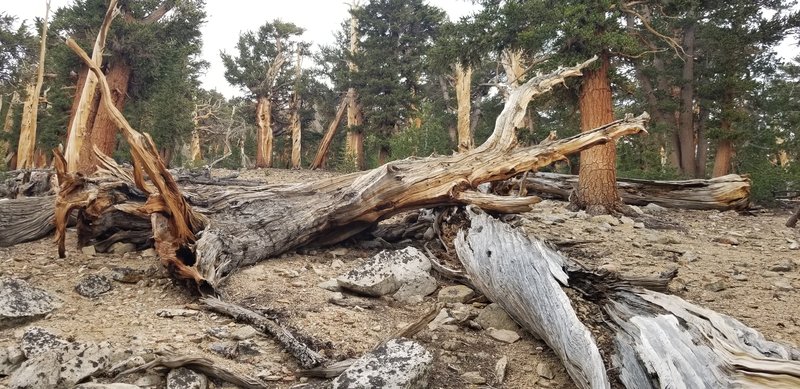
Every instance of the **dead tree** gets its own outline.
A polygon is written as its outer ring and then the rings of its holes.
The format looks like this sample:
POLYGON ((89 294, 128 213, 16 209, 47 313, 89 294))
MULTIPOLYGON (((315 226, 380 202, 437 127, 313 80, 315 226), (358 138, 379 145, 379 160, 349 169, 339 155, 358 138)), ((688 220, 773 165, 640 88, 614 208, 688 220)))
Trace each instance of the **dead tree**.
POLYGON ((486 296, 503 307, 520 325, 545 341, 562 361, 574 383, 581 388, 605 388, 622 386, 628 388, 715 388, 720 387, 787 388, 800 386, 800 349, 766 340, 761 334, 733 318, 692 304, 678 297, 662 293, 674 273, 652 279, 630 279, 611 273, 595 273, 549 249, 545 244, 483 213, 467 210, 471 220, 468 231, 459 231, 455 247, 470 279, 486 296), (581 297, 568 296, 562 288, 571 288, 581 297))
POLYGON ((46 46, 46 42, 48 27, 48 21, 50 9, 50 0, 46 2, 45 16, 43 23, 40 41, 40 50, 35 83, 31 84, 27 89, 28 96, 23 111, 23 116, 21 124, 17 156, 17 167, 24 169, 34 168, 36 164, 34 153, 36 147, 37 119, 44 74, 46 46))
POLYGON ((343 97, 338 107, 336 113, 320 143, 314 160, 309 168, 314 169, 319 169, 324 167, 325 165, 330 147, 337 129, 341 122, 345 111, 348 105, 348 99, 343 97))
MULTIPOLYGON (((302 246, 332 244, 348 238, 372 226, 380 220, 406 210, 441 205, 477 203, 488 209, 519 211, 519 199, 513 199, 511 207, 507 198, 476 193, 475 188, 481 183, 509 178, 519 172, 547 165, 570 154, 619 137, 643 131, 648 115, 617 121, 588 133, 539 146, 517 148, 514 129, 523 120, 525 108, 532 97, 550 90, 572 76, 577 76, 591 61, 533 78, 512 92, 497 122, 494 132, 484 144, 468 152, 453 156, 395 161, 370 171, 292 185, 280 185, 219 191, 206 194, 202 215, 190 206, 154 152, 152 141, 133 130, 118 111, 109 106, 131 147, 135 167, 132 176, 122 171, 107 157, 102 165, 110 172, 105 178, 115 177, 118 185, 149 194, 146 203, 127 202, 125 198, 111 197, 100 182, 76 176, 63 176, 57 202, 56 221, 60 251, 63 255, 64 231, 63 224, 72 209, 82 209, 78 230, 86 230, 85 224, 96 225, 105 212, 122 211, 135 218, 151 219, 156 248, 163 262, 179 277, 193 280, 203 291, 210 292, 233 271, 302 246), (144 182, 145 174, 153 183, 144 182)), ((100 70, 76 44, 70 41, 70 47, 80 55, 100 80, 105 102, 109 102, 106 84, 100 70)))
MULTIPOLYGON (((728 175, 711 179, 699 179, 672 181, 661 181, 638 179, 617 179, 617 191, 625 204, 634 205, 645 205, 651 203, 670 208, 713 210, 746 209, 750 203, 750 192, 751 184, 749 178, 736 175, 728 175)), ((539 172, 534 174, 530 174, 522 179, 515 179, 508 182, 506 190, 516 189, 522 186, 527 193, 553 197, 564 200, 568 200, 577 184, 578 177, 573 175, 539 172)))
POLYGON ((295 81, 294 90, 292 94, 290 105, 290 116, 291 146, 291 165, 293 169, 297 169, 301 168, 301 140, 302 134, 300 116, 301 99, 299 90, 301 73, 302 53, 302 46, 298 45, 296 54, 295 71, 295 81))

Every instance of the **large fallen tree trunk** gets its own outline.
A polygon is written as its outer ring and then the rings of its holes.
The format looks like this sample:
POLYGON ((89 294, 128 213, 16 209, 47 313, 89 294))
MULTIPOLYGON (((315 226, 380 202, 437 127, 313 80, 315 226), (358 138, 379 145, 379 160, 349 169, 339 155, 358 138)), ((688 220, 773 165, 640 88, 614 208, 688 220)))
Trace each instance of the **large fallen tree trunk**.
MULTIPOLYGON (((645 205, 651 203, 670 208, 709 210, 746 209, 750 203, 750 190, 751 184, 749 178, 732 174, 710 179, 697 179, 678 181, 662 181, 638 179, 617 179, 617 186, 618 192, 624 203, 631 205, 645 205)), ((521 180, 514 179, 508 183, 512 189, 522 184, 528 193, 537 194, 545 194, 559 199, 568 200, 578 181, 578 176, 552 173, 539 172, 534 174, 530 174, 521 180)))
POLYGON ((81 209, 85 224, 91 224, 106 212, 123 211, 134 217, 151 219, 157 250, 163 262, 180 277, 194 280, 203 291, 210 292, 233 271, 302 246, 331 244, 344 240, 372 226, 380 220, 407 210, 432 206, 479 203, 499 211, 520 212, 520 200, 487 195, 477 196, 473 192, 480 183, 507 179, 521 172, 545 166, 568 155, 623 136, 643 131, 648 115, 615 121, 595 130, 544 145, 518 148, 514 131, 522 122, 527 104, 533 96, 549 91, 569 77, 580 75, 580 71, 594 60, 534 78, 512 91, 489 139, 481 146, 468 152, 447 157, 412 159, 392 162, 370 171, 325 179, 315 182, 254 188, 221 189, 198 200, 204 206, 192 209, 154 152, 154 144, 131 128, 107 97, 108 89, 102 72, 74 42, 68 43, 99 78, 104 102, 131 145, 135 168, 132 178, 122 171, 107 157, 102 164, 123 185, 132 186, 149 195, 146 204, 126 203, 127 199, 102 194, 104 190, 93 181, 77 176, 63 177, 56 212, 60 251, 63 252, 64 228, 60 224, 73 209, 81 209), (155 185, 143 182, 145 172, 155 185), (207 221, 198 214, 198 210, 207 216, 207 221))
POLYGON ((489 298, 500 305, 521 325, 545 341, 559 357, 576 385, 581 388, 605 388, 623 386, 629 388, 726 388, 737 387, 800 388, 800 349, 765 340, 761 334, 732 318, 692 304, 680 298, 661 293, 672 275, 656 279, 626 279, 612 273, 593 273, 555 252, 542 243, 483 213, 468 210, 471 224, 468 231, 460 231, 455 242, 456 250, 472 282, 489 298), (574 289, 568 296, 561 287, 574 289), (581 322, 576 311, 588 319, 581 322))

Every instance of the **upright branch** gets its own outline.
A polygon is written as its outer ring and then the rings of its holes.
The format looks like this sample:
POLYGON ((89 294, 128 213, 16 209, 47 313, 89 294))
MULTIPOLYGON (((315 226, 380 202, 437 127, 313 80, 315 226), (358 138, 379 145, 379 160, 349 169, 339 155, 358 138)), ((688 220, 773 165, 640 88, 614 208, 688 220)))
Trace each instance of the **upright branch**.
POLYGON ((299 169, 301 161, 301 127, 300 116, 301 100, 299 90, 300 86, 302 55, 302 45, 298 45, 296 54, 295 71, 295 84, 291 102, 290 113, 291 147, 291 164, 293 169, 299 169))
POLYGON ((348 106, 348 98, 346 97, 341 99, 340 103, 333 119, 329 125, 319 145, 315 158, 310 167, 312 169, 320 169, 325 165, 330 147, 337 129, 341 123, 344 113, 348 106))
POLYGON ((46 47, 46 43, 50 5, 50 0, 47 0, 46 5, 45 17, 43 21, 40 43, 39 61, 37 67, 37 74, 35 84, 29 86, 27 90, 28 96, 24 107, 21 125, 17 156, 17 168, 22 169, 29 169, 35 167, 35 162, 34 153, 36 144, 37 122, 38 110, 44 73, 46 47))

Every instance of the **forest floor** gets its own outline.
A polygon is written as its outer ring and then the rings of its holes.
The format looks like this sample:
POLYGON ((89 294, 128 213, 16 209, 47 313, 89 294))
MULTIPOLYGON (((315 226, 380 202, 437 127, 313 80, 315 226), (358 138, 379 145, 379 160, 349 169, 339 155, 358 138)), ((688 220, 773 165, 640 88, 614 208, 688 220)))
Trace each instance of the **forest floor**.
MULTIPOLYGON (((800 251, 790 250, 791 243, 800 240, 800 230, 783 227, 790 212, 783 210, 765 210, 746 217, 735 212, 664 210, 653 216, 678 225, 680 229, 660 230, 640 227, 627 221, 618 224, 566 210, 566 202, 544 201, 521 217, 521 227, 538 238, 555 241, 584 240, 593 241, 564 248, 564 253, 584 263, 614 269, 625 274, 652 275, 677 267, 679 276, 670 284, 673 291, 689 301, 732 316, 763 333, 769 339, 800 345, 800 251)), ((60 298, 64 305, 43 319, 0 331, 0 347, 17 344, 25 328, 38 325, 78 341, 109 341, 116 351, 116 361, 170 347, 182 354, 201 354, 236 371, 267 379, 278 389, 318 382, 294 376, 298 364, 270 338, 253 334, 228 318, 199 310, 194 295, 159 271, 135 284, 114 283, 112 291, 90 300, 77 294, 74 289, 80 279, 90 274, 109 275, 112 268, 158 269, 157 258, 141 253, 87 255, 77 249, 74 230, 67 232, 67 259, 58 259, 55 245, 50 238, 0 249, 0 277, 20 277, 60 298), (245 338, 250 352, 227 358, 211 350, 223 347, 235 334, 245 338), (192 316, 167 318, 156 315, 163 309, 198 309, 192 316)), ((359 307, 344 307, 328 302, 335 293, 317 286, 359 265, 380 249, 366 249, 354 241, 323 249, 292 252, 233 274, 224 288, 227 299, 253 307, 264 307, 275 313, 284 323, 321 342, 330 342, 337 356, 358 357, 398 329, 412 323, 437 303, 436 292, 417 304, 404 304, 386 298, 370 299, 359 307)), ((492 340, 484 331, 454 326, 443 326, 435 330, 425 329, 414 337, 436 356, 430 388, 463 388, 473 386, 516 388, 574 388, 556 356, 543 342, 526 333, 513 345, 492 340), (504 383, 495 384, 495 363, 504 356, 509 360, 504 383), (483 386, 464 382, 466 372, 476 372, 487 381, 483 386)), ((330 173, 270 169, 246 172, 241 177, 275 184, 324 177, 330 173)), ((133 375, 117 381, 158 388, 165 381, 158 376, 133 375)), ((0 388, 7 384, 8 378, 0 378, 0 388)), ((452 285, 442 279, 439 286, 452 285)))

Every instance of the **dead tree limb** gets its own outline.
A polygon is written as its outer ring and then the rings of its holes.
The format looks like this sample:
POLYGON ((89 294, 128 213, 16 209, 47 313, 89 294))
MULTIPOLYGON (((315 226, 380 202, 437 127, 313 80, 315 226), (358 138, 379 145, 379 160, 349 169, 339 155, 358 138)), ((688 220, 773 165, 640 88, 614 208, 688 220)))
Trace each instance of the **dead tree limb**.
POLYGON ((468 231, 460 231, 455 246, 469 276, 481 292, 500 305, 522 326, 543 339, 561 359, 576 385, 582 388, 605 388, 620 384, 628 388, 662 388, 666 387, 705 388, 730 387, 788 388, 800 386, 800 349, 766 340, 755 330, 732 318, 692 304, 680 298, 649 289, 664 290, 673 273, 654 279, 623 278, 613 273, 593 273, 555 252, 542 243, 484 214, 470 211, 471 223, 468 231), (581 322, 576 312, 599 312, 603 317, 592 316, 581 322), (581 297, 568 298, 561 286, 575 289, 581 297), (580 310, 573 309, 573 304, 583 306, 580 310))
POLYGON ((348 105, 348 99, 342 98, 335 115, 320 143, 314 160, 309 169, 320 169, 325 165, 330 147, 337 129, 341 122, 345 111, 348 105))
POLYGON ((153 360, 140 366, 129 369, 118 374, 116 378, 131 374, 145 371, 150 368, 163 366, 172 369, 183 367, 199 372, 208 376, 228 382, 241 388, 252 389, 265 389, 269 387, 266 384, 254 378, 236 373, 216 364, 212 361, 204 357, 194 355, 183 356, 161 351, 160 356, 153 360))
POLYGON ((786 226, 790 228, 794 228, 797 224, 797 223, 800 218, 800 207, 799 205, 797 209, 795 212, 787 221, 786 226))
MULTIPOLYGON (((710 179, 697 179, 678 181, 662 181, 638 179, 617 179, 617 190, 624 203, 631 205, 644 205, 651 203, 670 208, 713 210, 746 209, 750 203, 750 190, 751 184, 749 178, 732 174, 710 179)), ((574 175, 539 172, 528 176, 523 180, 511 180, 508 184, 512 187, 523 186, 528 193, 544 195, 561 199, 568 200, 570 195, 578 181, 578 177, 574 175)))

